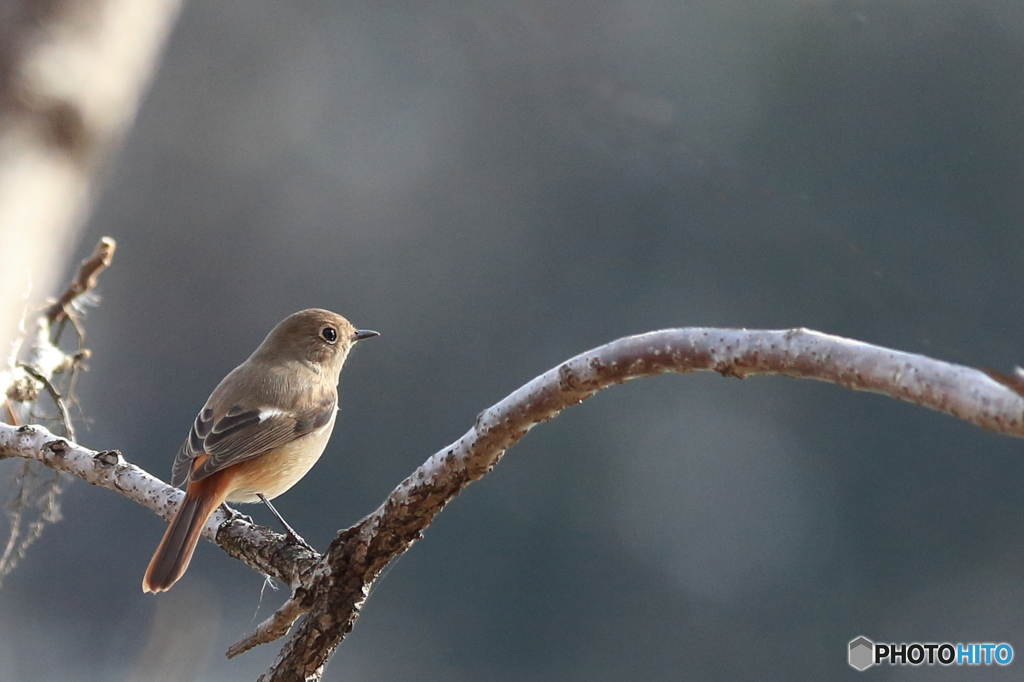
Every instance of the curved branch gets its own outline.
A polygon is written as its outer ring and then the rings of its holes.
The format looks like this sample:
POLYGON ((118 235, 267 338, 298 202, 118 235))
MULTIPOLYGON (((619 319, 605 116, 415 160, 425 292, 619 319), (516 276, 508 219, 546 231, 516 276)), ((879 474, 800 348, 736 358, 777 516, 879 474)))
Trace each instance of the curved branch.
MULTIPOLYGON (((383 568, 418 539, 437 513, 469 483, 484 476, 529 429, 610 385, 667 372, 714 371, 730 377, 778 375, 826 381, 855 390, 875 392, 943 412, 997 433, 1024 437, 1024 398, 1012 388, 1013 382, 996 380, 980 370, 802 329, 775 331, 686 328, 660 331, 620 339, 577 356, 539 376, 479 415, 473 427, 454 443, 433 455, 390 494, 377 510, 337 536, 323 557, 285 541, 285 537, 218 510, 203 531, 231 555, 294 587, 292 597, 254 633, 231 648, 229 656, 283 636, 303 613, 305 617, 262 680, 318 680, 332 652, 352 629, 371 586, 383 568)), ((37 426, 16 427, 0 424, 0 457, 27 457, 118 492, 169 519, 184 494, 124 461, 116 451, 97 452, 65 441, 37 426)))
POLYGON ((636 378, 670 372, 715 371, 727 376, 779 375, 827 381, 850 389, 874 392, 941 411, 997 433, 1024 437, 1024 398, 979 370, 804 329, 777 331, 687 328, 659 331, 620 339, 572 358, 535 379, 479 415, 474 426, 456 442, 436 453, 391 493, 380 508, 353 527, 340 533, 309 577, 310 581, 253 635, 231 648, 230 656, 284 633, 303 611, 308 614, 282 650, 273 667, 260 678, 261 682, 318 679, 332 652, 352 628, 371 585, 383 568, 418 539, 437 513, 469 483, 490 471, 505 451, 533 427, 606 387, 636 378))

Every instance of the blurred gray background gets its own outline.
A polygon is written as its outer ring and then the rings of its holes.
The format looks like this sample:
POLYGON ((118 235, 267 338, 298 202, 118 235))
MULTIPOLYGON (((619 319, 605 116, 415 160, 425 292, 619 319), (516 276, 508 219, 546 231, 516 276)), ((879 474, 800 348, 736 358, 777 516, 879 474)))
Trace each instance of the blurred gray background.
MULTIPOLYGON (((165 478, 192 419, 212 388, 287 314, 313 305, 333 309, 383 336, 357 348, 341 378, 342 413, 324 459, 276 506, 318 548, 374 508, 418 463, 465 432, 478 412, 562 359, 623 335, 674 326, 809 327, 963 363, 1007 369, 1023 361, 1024 6, 1012 0, 557 0, 382 2, 208 0, 188 4, 78 251, 84 256, 102 234, 120 245, 87 325, 94 357, 80 387, 86 446, 120 449, 128 459, 165 478)), ((860 634, 879 641, 1009 642, 1019 656, 1009 668, 872 669, 872 679, 1011 679, 1024 663, 1024 470, 1022 444, 911 406, 822 384, 773 378, 738 381, 703 375, 661 377, 616 387, 532 431, 491 474, 465 491, 376 586, 355 629, 329 664, 324 680, 860 680, 846 662, 846 643, 860 634)), ((109 493, 74 482, 64 500, 65 522, 48 530, 0 593, 0 680, 247 680, 267 669, 279 648, 270 644, 228 662, 222 652, 282 603, 255 572, 203 542, 186 577, 166 596, 142 595, 140 578, 165 526, 152 513, 109 493)))

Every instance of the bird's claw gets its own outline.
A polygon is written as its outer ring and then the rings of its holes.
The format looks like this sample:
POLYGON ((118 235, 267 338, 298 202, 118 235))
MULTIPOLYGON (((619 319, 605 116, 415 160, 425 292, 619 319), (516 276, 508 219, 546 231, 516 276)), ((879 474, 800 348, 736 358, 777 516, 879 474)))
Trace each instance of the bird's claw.
POLYGON ((297 544, 309 551, 316 554, 317 550, 308 543, 300 536, 290 529, 286 533, 286 542, 293 544, 297 544))

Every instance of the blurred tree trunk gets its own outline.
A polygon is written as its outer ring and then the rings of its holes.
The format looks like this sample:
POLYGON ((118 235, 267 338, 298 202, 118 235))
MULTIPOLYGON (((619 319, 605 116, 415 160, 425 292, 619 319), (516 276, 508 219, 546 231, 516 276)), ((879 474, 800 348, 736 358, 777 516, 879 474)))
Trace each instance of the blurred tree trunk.
POLYGON ((133 120, 168 33, 180 9, 180 0, 0 0, 0 253, 4 258, 0 273, 0 353, 6 358, 31 286, 34 301, 52 293, 86 219, 105 163, 133 120))

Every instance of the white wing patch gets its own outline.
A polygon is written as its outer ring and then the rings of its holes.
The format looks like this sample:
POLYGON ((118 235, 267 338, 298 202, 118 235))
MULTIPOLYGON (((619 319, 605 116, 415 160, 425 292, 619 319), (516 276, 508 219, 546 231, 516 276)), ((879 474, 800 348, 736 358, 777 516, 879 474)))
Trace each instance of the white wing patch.
POLYGON ((286 411, 276 408, 263 408, 258 413, 258 418, 261 423, 273 417, 280 416, 286 414, 286 411))

